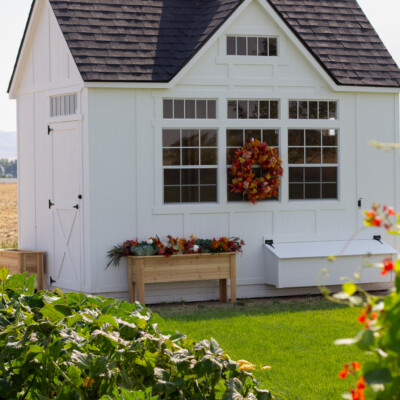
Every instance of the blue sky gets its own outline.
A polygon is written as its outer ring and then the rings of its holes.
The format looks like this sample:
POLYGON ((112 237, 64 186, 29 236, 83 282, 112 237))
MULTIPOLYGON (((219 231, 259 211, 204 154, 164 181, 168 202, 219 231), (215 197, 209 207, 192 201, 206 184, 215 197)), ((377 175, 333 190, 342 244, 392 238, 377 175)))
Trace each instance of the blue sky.
MULTIPOLYGON (((0 5, 0 54, 2 55, 0 66, 0 132, 16 132, 16 108, 15 101, 9 100, 6 92, 18 49, 30 8, 31 0, 21 0, 5 1, 3 0, 0 5)), ((357 0, 383 41, 391 53, 398 65, 400 65, 400 0, 357 0)), ((16 147, 16 143, 15 134, 2 134, 0 137, 0 158, 4 157, 7 152, 16 147)), ((15 157, 16 151, 7 157, 15 157)))

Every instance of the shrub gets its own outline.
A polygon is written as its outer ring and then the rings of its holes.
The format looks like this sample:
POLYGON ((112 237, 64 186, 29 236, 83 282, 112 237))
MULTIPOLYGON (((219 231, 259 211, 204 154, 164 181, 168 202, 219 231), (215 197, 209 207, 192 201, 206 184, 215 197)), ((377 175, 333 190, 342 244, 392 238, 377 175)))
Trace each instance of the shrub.
POLYGON ((34 292, 34 274, 27 279, 25 274, 8 276, 8 271, 3 268, 0 272, 0 398, 13 399, 119 399, 123 400, 136 399, 148 400, 155 399, 249 399, 267 400, 272 398, 269 391, 256 388, 258 383, 250 373, 239 368, 239 364, 229 359, 215 340, 204 340, 198 343, 180 334, 162 333, 157 327, 158 316, 139 303, 133 304, 113 299, 76 293, 63 293, 59 290, 34 292))

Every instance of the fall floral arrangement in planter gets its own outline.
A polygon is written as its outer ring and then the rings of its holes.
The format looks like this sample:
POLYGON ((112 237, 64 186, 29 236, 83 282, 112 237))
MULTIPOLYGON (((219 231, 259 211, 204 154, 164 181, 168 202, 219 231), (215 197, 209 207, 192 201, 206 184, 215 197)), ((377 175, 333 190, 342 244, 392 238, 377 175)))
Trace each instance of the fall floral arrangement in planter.
POLYGON ((229 238, 224 236, 217 239, 200 239, 191 234, 190 239, 174 237, 170 235, 167 236, 167 241, 161 241, 157 235, 155 237, 151 237, 147 240, 142 241, 134 240, 127 240, 121 245, 113 247, 108 253, 110 260, 108 266, 111 264, 118 265, 121 258, 127 256, 149 256, 162 255, 168 257, 177 254, 185 254, 208 253, 214 254, 219 253, 225 253, 242 252, 242 247, 245 243, 241 238, 229 238))

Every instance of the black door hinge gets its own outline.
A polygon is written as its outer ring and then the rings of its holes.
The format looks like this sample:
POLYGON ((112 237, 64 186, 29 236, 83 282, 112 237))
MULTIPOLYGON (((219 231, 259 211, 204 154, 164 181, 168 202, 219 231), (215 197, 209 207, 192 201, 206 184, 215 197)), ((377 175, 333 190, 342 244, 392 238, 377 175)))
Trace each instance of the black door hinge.
POLYGON ((49 198, 48 203, 49 209, 52 209, 50 208, 56 204, 52 203, 50 199, 49 198))
POLYGON ((53 130, 50 126, 49 124, 48 127, 48 135, 50 135, 50 134, 53 130))
POLYGON ((50 277, 50 285, 51 285, 56 282, 52 277, 51 275, 50 277))
POLYGON ((362 206, 362 198, 359 198, 358 201, 358 207, 361 208, 362 206))

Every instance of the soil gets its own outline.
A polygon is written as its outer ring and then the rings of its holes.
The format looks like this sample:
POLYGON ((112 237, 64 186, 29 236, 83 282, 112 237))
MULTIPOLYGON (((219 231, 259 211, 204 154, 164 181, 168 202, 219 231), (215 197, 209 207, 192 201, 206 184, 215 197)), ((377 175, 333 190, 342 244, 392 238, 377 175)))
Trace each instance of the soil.
POLYGON ((9 244, 11 245, 18 241, 18 228, 17 205, 17 184, 10 184, 0 184, 0 244, 9 244))

